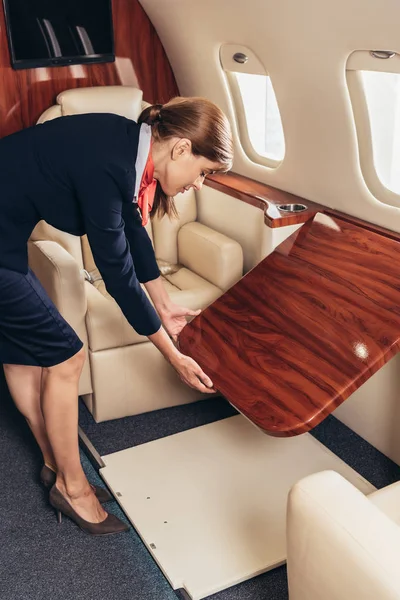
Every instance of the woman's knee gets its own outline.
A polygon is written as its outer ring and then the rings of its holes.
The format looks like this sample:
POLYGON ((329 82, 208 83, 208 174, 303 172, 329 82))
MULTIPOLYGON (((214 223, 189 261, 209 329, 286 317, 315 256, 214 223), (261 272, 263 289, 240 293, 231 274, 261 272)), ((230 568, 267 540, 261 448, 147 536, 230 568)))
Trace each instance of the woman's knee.
POLYGON ((45 373, 51 373, 59 376, 66 379, 79 379, 80 375, 82 371, 85 360, 85 351, 83 347, 82 349, 73 356, 67 360, 57 365, 51 367, 47 367, 43 368, 45 373))

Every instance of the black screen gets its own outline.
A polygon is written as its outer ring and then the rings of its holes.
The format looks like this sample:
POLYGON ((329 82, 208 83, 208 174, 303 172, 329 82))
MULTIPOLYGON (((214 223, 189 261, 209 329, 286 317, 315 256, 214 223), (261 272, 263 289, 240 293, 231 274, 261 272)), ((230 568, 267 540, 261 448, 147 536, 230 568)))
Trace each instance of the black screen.
POLYGON ((111 8, 111 0, 4 0, 9 43, 14 68, 27 68, 35 66, 45 66, 109 61, 114 59, 113 34, 111 8))

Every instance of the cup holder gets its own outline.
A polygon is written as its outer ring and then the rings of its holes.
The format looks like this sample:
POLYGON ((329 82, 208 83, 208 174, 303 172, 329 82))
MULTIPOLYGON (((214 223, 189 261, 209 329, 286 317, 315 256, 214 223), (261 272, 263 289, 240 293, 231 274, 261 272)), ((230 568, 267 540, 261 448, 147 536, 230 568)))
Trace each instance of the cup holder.
POLYGON ((307 210, 307 206, 303 204, 282 204, 277 206, 278 209, 283 212, 292 213, 296 213, 301 212, 307 210))

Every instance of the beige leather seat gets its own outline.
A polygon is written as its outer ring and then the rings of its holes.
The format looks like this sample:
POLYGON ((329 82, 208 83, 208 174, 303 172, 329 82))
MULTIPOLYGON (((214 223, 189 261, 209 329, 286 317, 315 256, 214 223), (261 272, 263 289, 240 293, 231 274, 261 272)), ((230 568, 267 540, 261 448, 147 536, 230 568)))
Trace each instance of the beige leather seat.
MULTIPOLYGON (((59 231, 42 221, 35 229, 29 243, 29 256, 30 264, 60 311, 75 329, 85 344, 88 356, 81 379, 79 391, 97 422, 198 400, 204 396, 184 385, 174 371, 147 338, 137 334, 128 323, 114 300, 108 294, 94 261, 86 236, 81 238, 59 231)), ((147 225, 147 230, 152 240, 165 285, 172 300, 177 303, 193 309, 206 307, 242 276, 243 268, 242 249, 238 243, 196 221, 196 197, 192 191, 175 198, 180 219, 156 219, 147 225)), ((71 90, 59 94, 56 105, 50 108, 39 118, 39 123, 65 115, 90 112, 113 112, 135 120, 146 105, 142 100, 142 91, 131 87, 112 86, 71 90)))
POLYGON ((375 492, 366 497, 339 474, 332 471, 324 471, 303 479, 293 486, 288 498, 287 527, 287 559, 290 600, 400 600, 400 481, 375 492))

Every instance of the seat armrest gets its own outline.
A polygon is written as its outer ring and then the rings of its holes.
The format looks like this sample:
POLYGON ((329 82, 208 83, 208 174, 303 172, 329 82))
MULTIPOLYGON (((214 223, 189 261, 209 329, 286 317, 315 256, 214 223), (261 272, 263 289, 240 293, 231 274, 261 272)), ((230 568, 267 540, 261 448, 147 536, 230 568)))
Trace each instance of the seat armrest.
POLYGON ((29 265, 41 282, 47 293, 61 314, 77 332, 81 329, 81 325, 86 313, 87 306, 84 288, 84 277, 78 264, 75 260, 64 248, 54 241, 46 240, 42 241, 29 241, 28 248, 29 265))
POLYGON ((224 235, 198 222, 190 222, 181 227, 178 234, 178 257, 179 263, 224 291, 228 289, 243 276, 243 252, 239 243, 224 235))
POLYGON ((307 477, 295 484, 289 493, 287 515, 287 561, 290 600, 337 600, 341 599, 390 600, 400 599, 400 571, 399 567, 400 545, 400 528, 349 482, 336 472, 325 471, 307 477))

